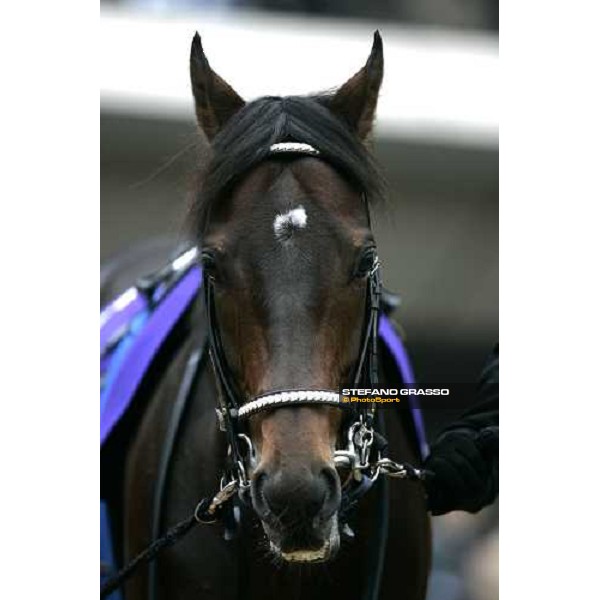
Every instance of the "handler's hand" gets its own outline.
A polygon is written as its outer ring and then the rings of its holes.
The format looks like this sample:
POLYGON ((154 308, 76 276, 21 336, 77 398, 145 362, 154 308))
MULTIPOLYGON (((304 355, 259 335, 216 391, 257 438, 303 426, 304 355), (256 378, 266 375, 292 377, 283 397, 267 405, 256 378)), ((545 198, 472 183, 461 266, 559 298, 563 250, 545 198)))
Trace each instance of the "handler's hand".
POLYGON ((498 427, 487 427, 480 431, 466 428, 451 430, 442 434, 431 447, 431 452, 424 464, 424 468, 434 474, 425 481, 428 498, 428 508, 433 515, 440 515, 455 510, 461 510, 473 513, 494 502, 498 494, 498 449, 499 443, 498 427))

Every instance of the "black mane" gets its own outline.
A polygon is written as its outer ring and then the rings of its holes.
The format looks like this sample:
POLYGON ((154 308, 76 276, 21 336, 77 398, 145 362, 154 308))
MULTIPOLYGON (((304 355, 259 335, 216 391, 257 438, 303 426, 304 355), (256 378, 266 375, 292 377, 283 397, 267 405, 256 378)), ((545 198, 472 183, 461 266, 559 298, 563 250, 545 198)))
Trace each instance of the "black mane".
POLYGON ((212 155, 192 208, 192 225, 195 235, 201 238, 207 222, 212 204, 229 191, 239 178, 268 155, 270 146, 278 142, 292 141, 310 144, 320 151, 322 157, 366 195, 370 203, 383 197, 382 179, 369 152, 348 125, 326 107, 331 96, 323 95, 306 97, 298 96, 260 98, 248 104, 232 117, 223 129, 213 140, 212 155))

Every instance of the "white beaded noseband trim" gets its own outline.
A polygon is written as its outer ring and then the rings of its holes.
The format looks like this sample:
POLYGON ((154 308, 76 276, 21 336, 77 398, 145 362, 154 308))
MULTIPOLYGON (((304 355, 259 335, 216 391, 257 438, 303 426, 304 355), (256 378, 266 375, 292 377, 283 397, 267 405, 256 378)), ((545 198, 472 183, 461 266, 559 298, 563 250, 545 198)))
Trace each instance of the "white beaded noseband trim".
POLYGON ((317 156, 320 154, 319 150, 310 145, 305 143, 289 142, 282 142, 271 145, 269 149, 269 154, 296 153, 317 156))
POLYGON ((273 408, 302 404, 341 405, 340 397, 339 393, 330 391, 302 390, 294 390, 267 394, 258 397, 252 401, 245 404, 238 410, 238 418, 246 418, 260 411, 273 408))

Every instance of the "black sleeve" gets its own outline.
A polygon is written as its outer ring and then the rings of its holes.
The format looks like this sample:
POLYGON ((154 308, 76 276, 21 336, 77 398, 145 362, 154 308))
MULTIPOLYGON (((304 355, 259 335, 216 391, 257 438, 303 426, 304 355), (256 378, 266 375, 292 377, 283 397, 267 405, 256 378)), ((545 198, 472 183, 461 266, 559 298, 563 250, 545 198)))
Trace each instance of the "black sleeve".
POLYGON ((499 345, 497 344, 487 360, 481 375, 477 391, 477 399, 475 404, 462 414, 460 418, 451 425, 446 431, 467 428, 479 431, 489 427, 499 427, 499 345))
POLYGON ((428 500, 428 507, 433 515, 440 515, 455 510, 463 510, 474 513, 495 501, 498 495, 499 401, 499 390, 498 345, 486 363, 480 379, 476 403, 441 433, 432 445, 430 454, 425 461, 424 468, 430 473, 425 482, 428 500))

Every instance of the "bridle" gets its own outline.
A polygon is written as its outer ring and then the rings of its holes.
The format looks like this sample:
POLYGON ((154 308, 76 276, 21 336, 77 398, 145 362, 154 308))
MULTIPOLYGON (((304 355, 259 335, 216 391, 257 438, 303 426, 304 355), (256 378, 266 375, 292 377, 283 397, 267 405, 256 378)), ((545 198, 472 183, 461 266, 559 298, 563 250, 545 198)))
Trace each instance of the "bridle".
MULTIPOLYGON (((286 390, 273 390, 246 401, 238 389, 224 352, 215 308, 214 282, 208 274, 204 282, 205 305, 207 317, 209 354, 219 388, 217 413, 220 429, 227 435, 228 449, 228 459, 227 472, 222 481, 223 486, 236 478, 241 496, 249 489, 250 484, 247 473, 254 465, 255 453, 247 428, 247 419, 257 414, 285 407, 305 405, 331 405, 351 413, 352 418, 346 432, 347 445, 345 449, 336 451, 334 457, 336 466, 349 467, 354 473, 354 481, 360 481, 366 476, 373 482, 379 473, 380 465, 373 466, 370 461, 371 446, 377 438, 374 433, 375 403, 362 404, 358 407, 342 402, 339 390, 290 389, 286 390)), ((365 387, 376 387, 378 382, 377 342, 381 292, 382 287, 379 260, 375 254, 373 265, 367 276, 367 294, 360 349, 353 376, 354 388, 363 383, 365 387)), ((306 155, 319 157, 320 151, 306 143, 286 142, 272 145, 267 156, 286 154, 306 155)), ((362 195, 370 228, 371 222, 366 196, 362 195)))

